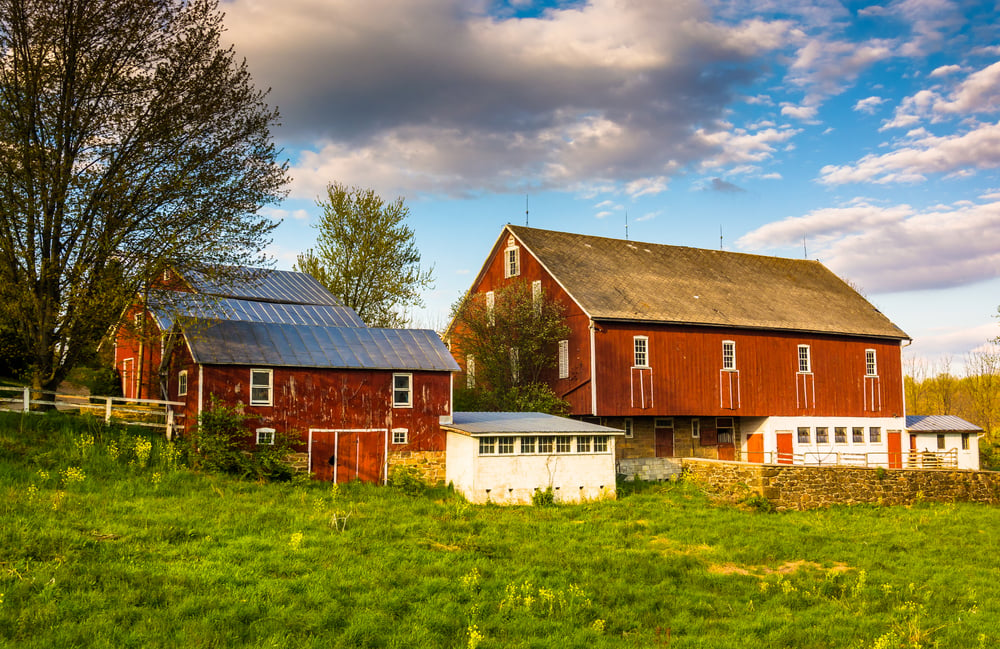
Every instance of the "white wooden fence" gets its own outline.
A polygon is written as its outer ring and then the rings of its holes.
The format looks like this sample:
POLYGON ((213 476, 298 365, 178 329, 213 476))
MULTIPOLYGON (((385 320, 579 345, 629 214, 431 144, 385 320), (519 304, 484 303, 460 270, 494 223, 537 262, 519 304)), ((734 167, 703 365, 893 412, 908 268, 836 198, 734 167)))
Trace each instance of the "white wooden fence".
POLYGON ((0 386, 0 410, 19 411, 26 413, 39 413, 39 410, 32 410, 32 406, 52 406, 61 411, 75 411, 103 418, 105 422, 114 422, 130 425, 164 429, 166 435, 169 439, 173 437, 175 427, 183 417, 183 413, 175 413, 173 406, 184 406, 183 402, 146 399, 127 399, 123 397, 70 395, 49 391, 39 391, 26 387, 12 387, 0 386), (45 397, 41 399, 31 399, 33 393, 45 397))
POLYGON ((751 452, 745 453, 744 461, 760 463, 808 466, 848 466, 871 467, 890 467, 890 458, 902 468, 958 468, 958 449, 935 452, 929 451, 903 451, 891 454, 887 452, 846 452, 808 451, 801 453, 765 452, 751 452))

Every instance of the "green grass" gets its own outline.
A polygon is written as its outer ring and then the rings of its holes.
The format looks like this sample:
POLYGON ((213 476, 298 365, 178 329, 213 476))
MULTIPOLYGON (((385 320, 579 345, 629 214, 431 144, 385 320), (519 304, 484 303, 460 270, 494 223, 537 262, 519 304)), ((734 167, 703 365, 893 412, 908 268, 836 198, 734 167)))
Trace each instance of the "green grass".
POLYGON ((413 497, 393 488, 362 485, 258 484, 191 472, 161 439, 67 416, 0 415, 0 647, 54 647, 741 647, 992 647, 1000 643, 1000 570, 997 558, 998 510, 983 505, 921 505, 910 508, 847 507, 798 513, 762 514, 715 502, 691 484, 637 485, 617 501, 570 506, 501 508, 472 506, 441 487, 413 497))

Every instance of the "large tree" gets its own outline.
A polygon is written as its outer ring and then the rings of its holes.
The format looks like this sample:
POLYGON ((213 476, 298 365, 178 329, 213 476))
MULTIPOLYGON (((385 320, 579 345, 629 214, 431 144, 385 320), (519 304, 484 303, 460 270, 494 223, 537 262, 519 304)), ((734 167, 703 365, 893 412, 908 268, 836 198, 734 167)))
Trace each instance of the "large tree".
POLYGON ((453 350, 461 355, 466 371, 466 383, 456 393, 456 409, 498 411, 538 411, 563 414, 568 405, 555 395, 545 380, 558 363, 558 343, 569 335, 570 331, 564 320, 564 306, 545 292, 534 291, 530 282, 515 280, 492 292, 492 301, 483 293, 467 294, 452 306, 452 322, 447 335, 453 350))
POLYGON ((214 268, 257 263, 275 223, 256 214, 260 206, 280 199, 288 176, 269 135, 278 114, 264 103, 264 92, 255 88, 244 62, 220 42, 223 21, 215 0, 0 0, 0 305, 29 356, 33 386, 52 390, 86 351, 93 346, 121 314, 124 306, 167 266, 214 268))
POLYGON ((368 326, 392 328, 408 326, 410 319, 408 307, 423 305, 421 291, 433 285, 432 269, 422 270, 413 232, 405 223, 409 212, 401 197, 387 203, 372 190, 332 183, 327 186, 327 198, 316 201, 323 214, 315 227, 318 231, 316 248, 298 256, 296 268, 313 276, 348 306, 354 309, 368 326))

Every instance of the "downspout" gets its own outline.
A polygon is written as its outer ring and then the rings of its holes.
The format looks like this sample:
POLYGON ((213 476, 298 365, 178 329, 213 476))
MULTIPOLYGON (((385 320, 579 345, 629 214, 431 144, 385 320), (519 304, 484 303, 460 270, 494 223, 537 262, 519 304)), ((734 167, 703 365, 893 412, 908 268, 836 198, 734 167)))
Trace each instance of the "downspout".
POLYGON ((595 332, 596 328, 595 324, 592 319, 589 326, 590 334, 590 356, 591 384, 592 416, 597 416, 597 395, 596 372, 596 350, 595 346, 596 342, 595 332))
POLYGON ((203 386, 203 365, 198 363, 198 421, 200 422, 203 409, 203 399, 204 395, 203 386))

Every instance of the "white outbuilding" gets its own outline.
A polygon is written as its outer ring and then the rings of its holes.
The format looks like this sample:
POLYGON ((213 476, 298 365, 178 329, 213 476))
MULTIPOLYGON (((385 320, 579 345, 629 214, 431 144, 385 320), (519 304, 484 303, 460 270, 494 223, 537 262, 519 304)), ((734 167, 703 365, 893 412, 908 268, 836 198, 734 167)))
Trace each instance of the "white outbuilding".
POLYGON ((577 502, 615 497, 615 441, 625 431, 562 417, 539 413, 493 412, 454 412, 451 424, 441 426, 447 432, 446 451, 446 480, 472 503, 530 504, 535 493, 551 489, 555 502, 577 502))
POLYGON ((976 470, 980 469, 978 439, 984 433, 983 429, 959 417, 951 415, 907 415, 906 420, 910 443, 907 466, 915 468, 954 468, 976 470))

